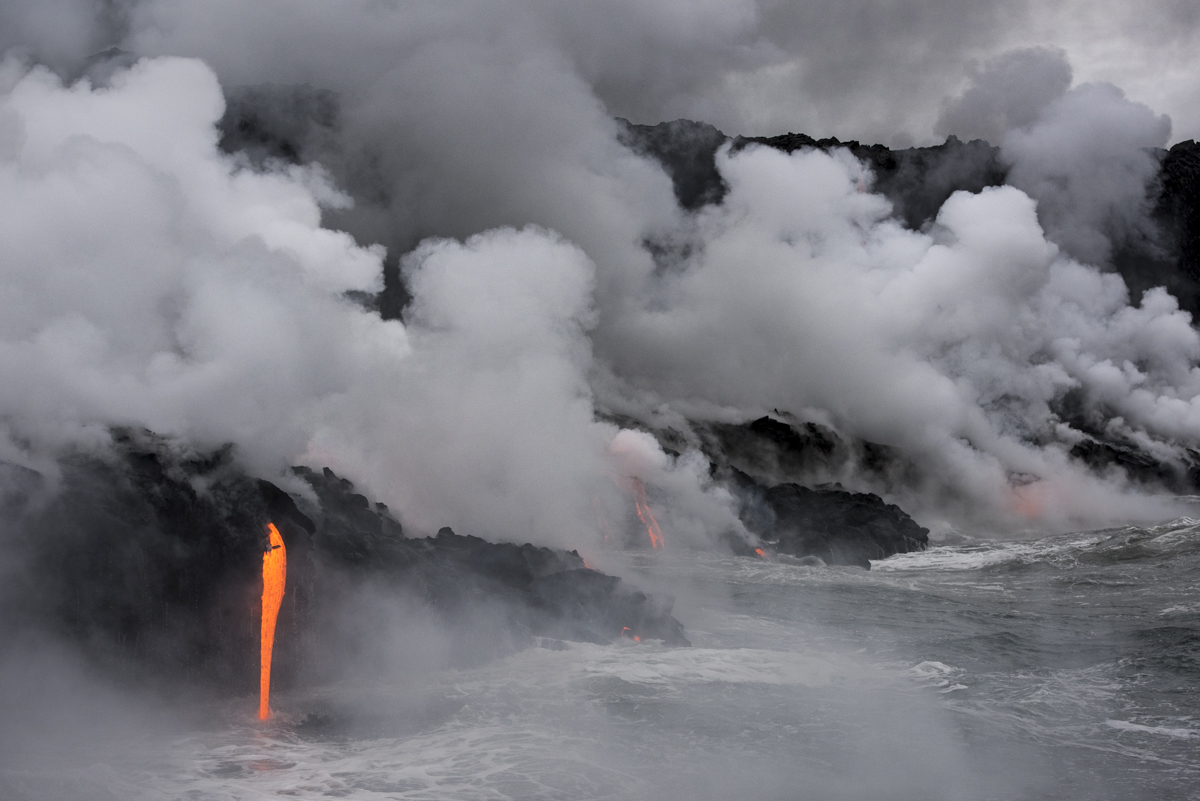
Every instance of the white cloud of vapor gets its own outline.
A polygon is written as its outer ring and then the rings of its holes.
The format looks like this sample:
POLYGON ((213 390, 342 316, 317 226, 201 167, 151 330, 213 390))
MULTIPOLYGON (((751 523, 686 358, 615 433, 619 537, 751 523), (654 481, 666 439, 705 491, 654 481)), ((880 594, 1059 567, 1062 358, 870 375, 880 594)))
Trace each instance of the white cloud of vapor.
MULTIPOLYGON (((113 77, 110 88, 65 87, 49 71, 5 64, 9 91, 0 98, 4 160, 0 165, 4 252, 0 259, 0 404, 5 410, 5 457, 24 462, 67 446, 103 441, 110 425, 138 425, 209 447, 231 440, 254 471, 271 476, 299 458, 347 472, 395 508, 420 532, 448 524, 481 536, 572 545, 589 542, 597 530, 593 499, 616 492, 608 446, 618 429, 594 420, 588 380, 595 266, 580 249, 545 229, 497 229, 461 242, 429 239, 403 262, 415 298, 407 326, 382 319, 343 298, 343 291, 378 289, 382 250, 358 247, 348 235, 321 228, 318 198, 346 206, 318 168, 243 169, 217 150, 214 123, 223 111, 222 93, 212 72, 195 59, 148 59, 113 77)), ((674 463, 655 448, 661 477, 677 475, 674 463)))
POLYGON ((374 359, 408 348, 399 326, 371 323, 338 298, 340 290, 371 288, 378 283, 380 253, 358 247, 349 236, 320 228, 319 205, 304 185, 323 180, 316 172, 295 169, 290 175, 235 172, 217 150, 213 122, 224 110, 216 78, 202 63, 186 60, 146 61, 116 78, 112 89, 94 92, 86 83, 65 89, 53 75, 39 67, 11 81, 22 69, 12 60, 4 65, 13 87, 0 100, 5 159, 0 163, 2 266, 0 365, 5 424, 13 440, 61 444, 85 437, 93 424, 137 424, 206 441, 229 439, 245 442, 253 456, 272 463, 302 444, 314 411, 311 399, 340 390, 374 359), (312 371, 313 357, 335 366, 331 371, 312 371))
MULTIPOLYGON (((593 421, 591 394, 598 376, 638 385, 647 410, 705 409, 728 419, 776 408, 825 414, 852 433, 917 453, 927 470, 922 485, 896 489, 927 510, 957 503, 1004 518, 1014 507, 1013 475, 1041 477, 1049 514, 1108 514, 1108 488, 1071 467, 1065 455, 1075 436, 1056 427, 1053 406, 1071 389, 1109 410, 1121 434, 1135 438, 1191 437, 1193 329, 1161 291, 1130 308, 1121 282, 1071 260, 1104 262, 1116 236, 1137 225, 1152 161, 1141 149, 1167 141, 1168 122, 1103 83, 1072 88, 1064 50, 1027 48, 982 61, 965 93, 942 108, 941 130, 1000 136, 1015 187, 952 197, 927 234, 898 228, 860 165, 847 157, 753 151, 721 157, 730 200, 692 220, 678 210, 663 171, 620 145, 611 113, 702 110, 736 131, 789 96, 862 138, 912 128, 907 114, 934 114, 956 68, 992 46, 985 23, 1003 12, 998 6, 913 3, 875 17, 819 5, 801 12, 770 4, 567 6, 559 3, 343 4, 150 2, 64 7, 63 39, 42 33, 33 10, 11 9, 9 40, 67 72, 71 50, 117 41, 141 54, 201 56, 205 60, 146 60, 101 88, 60 86, 50 72, 7 61, 0 144, 5 163, 3 371, 13 378, 0 393, 11 442, 51 446, 97 438, 108 424, 137 424, 204 443, 236 441, 256 470, 268 474, 301 455, 350 474, 425 531, 446 523, 486 536, 566 542, 595 533, 594 499, 613 493, 615 427, 593 421), (215 148, 223 97, 214 73, 228 86, 272 84, 282 104, 299 83, 330 92, 335 113, 318 137, 296 128, 301 167, 240 168, 215 148), (399 254, 415 300, 404 326, 361 311, 340 293, 378 288, 382 254, 375 241, 399 254), (672 267, 653 261, 645 239, 688 244, 672 267), (956 45, 930 52, 932 33, 956 45)), ((642 476, 688 531, 736 528, 725 499, 689 456, 659 456, 663 464, 642 476)))
POLYGON ((945 105, 934 130, 943 135, 956 135, 965 140, 978 138, 999 144, 1010 129, 1032 125, 1046 105, 1062 96, 1072 84, 1072 70, 1064 52, 1043 48, 1027 48, 1005 52, 982 68, 976 64, 972 70, 973 83, 963 93, 945 105))
POLYGON ((759 147, 718 158, 731 192, 723 204, 700 215, 697 255, 667 279, 660 306, 645 306, 601 333, 619 372, 671 399, 694 400, 747 409, 827 409, 840 427, 857 436, 901 447, 922 461, 930 482, 909 504, 959 509, 957 514, 1020 515, 1034 511, 1051 522, 1166 511, 1164 506, 1133 501, 1070 465, 1065 453, 1080 436, 1059 426, 1053 403, 1075 389, 1120 415, 1112 424, 1124 432, 1194 441, 1198 434, 1200 339, 1173 299, 1159 289, 1132 307, 1121 279, 1074 261, 1045 238, 1032 199, 1012 186, 952 195, 929 233, 910 232, 889 219, 886 200, 860 191, 861 167, 846 154, 782 153, 759 147))
POLYGON ((1144 225, 1150 202, 1148 190, 1160 167, 1151 149, 1165 146, 1172 127, 1168 117, 1155 115, 1147 106, 1128 101, 1118 88, 1108 84, 1083 84, 1048 102, 1028 124, 1015 127, 1003 138, 1002 157, 1013 165, 1007 181, 1039 201, 1039 216, 1050 237, 1072 255, 1091 264, 1108 264, 1114 240, 1123 238, 1144 225))

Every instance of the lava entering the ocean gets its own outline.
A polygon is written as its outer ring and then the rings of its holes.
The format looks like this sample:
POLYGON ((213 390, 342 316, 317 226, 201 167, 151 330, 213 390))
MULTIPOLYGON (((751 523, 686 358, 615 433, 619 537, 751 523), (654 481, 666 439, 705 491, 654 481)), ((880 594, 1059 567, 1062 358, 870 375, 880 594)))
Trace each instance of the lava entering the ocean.
POLYGON ((260 696, 259 719, 264 721, 269 715, 269 700, 272 653, 277 618, 285 590, 286 576, 286 550, 282 537, 273 522, 268 527, 271 548, 263 554, 263 582, 260 655, 260 696))
POLYGON ((652 548, 657 549, 664 547, 663 535, 647 503, 645 486, 638 478, 632 478, 631 483, 633 489, 638 517, 646 527, 650 538, 652 548))

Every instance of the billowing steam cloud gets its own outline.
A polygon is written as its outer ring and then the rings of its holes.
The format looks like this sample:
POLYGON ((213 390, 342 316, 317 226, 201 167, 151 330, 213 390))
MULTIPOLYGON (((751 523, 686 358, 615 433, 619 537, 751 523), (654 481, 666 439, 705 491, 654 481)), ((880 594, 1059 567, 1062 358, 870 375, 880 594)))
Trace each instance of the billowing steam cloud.
MULTIPOLYGON (((241 169, 217 150, 215 123, 224 109, 215 76, 197 60, 160 59, 141 62, 98 91, 84 83, 65 89, 51 73, 8 62, 10 90, 0 107, 5 126, 3 359, 6 459, 38 464, 66 446, 102 442, 111 425, 140 425, 208 447, 234 441, 244 461, 266 476, 302 459, 347 470, 399 510, 420 531, 446 524, 493 537, 578 545, 596 532, 595 499, 616 493, 613 477, 629 448, 607 449, 618 429, 595 421, 589 386, 594 269, 584 252, 543 228, 494 230, 462 242, 431 240, 405 258, 404 268, 415 297, 407 324, 383 320, 342 296, 345 291, 378 289, 382 252, 320 227, 321 206, 347 206, 319 168, 288 167, 262 173, 241 169)), ((672 473, 657 444, 640 444, 646 466, 628 465, 619 474, 672 473)), ((737 525, 726 508, 724 526, 737 525)))
POLYGON ((266 466, 304 447, 323 398, 343 390, 377 360, 392 359, 408 350, 402 328, 368 319, 337 297, 344 290, 372 288, 379 282, 380 252, 358 247, 349 236, 320 228, 318 196, 335 205, 350 202, 331 188, 320 170, 304 168, 273 174, 236 173, 217 150, 214 123, 224 108, 216 77, 200 62, 180 60, 147 61, 116 77, 110 90, 94 91, 85 83, 68 90, 44 68, 28 72, 12 59, 5 63, 7 89, 0 110, 3 125, 3 346, 3 401, 9 448, 17 441, 59 446, 94 436, 96 425, 137 424, 206 442, 230 439, 246 443, 248 457, 266 466))
POLYGON ((1097 511, 1118 516, 1129 499, 1106 503, 1107 488, 1068 466, 1065 452, 1080 436, 1059 427, 1053 404, 1069 391, 1080 392, 1118 414, 1110 425, 1163 439, 1196 437, 1196 360, 1200 339, 1173 298, 1159 289, 1131 307, 1122 279, 1071 260, 1043 236, 1032 199, 1010 186, 951 196, 929 233, 912 232, 889 220, 886 200, 860 191, 861 167, 851 159, 811 152, 791 156, 762 148, 719 159, 731 190, 723 205, 700 216, 701 253, 664 280, 664 308, 648 306, 617 333, 612 351, 628 353, 621 370, 636 382, 685 401, 697 399, 742 409, 823 409, 853 434, 917 453, 939 483, 973 505, 1016 511, 1034 496, 1038 513, 1053 516, 1097 511), (1049 479, 1014 492, 1013 477, 1049 479))
MULTIPOLYGON (((295 461, 335 467, 387 502, 419 531, 449 524, 466 534, 573 545, 598 537, 624 477, 638 476, 662 508, 664 530, 691 543, 740 529, 732 501, 688 444, 688 419, 738 421, 776 409, 901 449, 915 469, 877 485, 929 520, 1063 523, 1166 512, 1165 502, 1128 493, 1120 474, 1100 479, 1067 458, 1083 434, 1062 424, 1067 401, 1099 417, 1109 433, 1166 457, 1200 436, 1197 332, 1165 291, 1131 299, 1119 276, 1100 271, 1122 239, 1144 232, 1147 187, 1171 124, 1108 84, 1072 84, 1064 54, 1051 49, 1015 50, 983 65, 962 95, 944 106, 939 131, 996 137, 1011 186, 954 195, 920 232, 899 225, 864 167, 847 154, 726 148, 717 162, 730 191, 722 205, 683 213, 660 166, 623 146, 613 115, 661 109, 747 123, 772 118, 728 102, 793 76, 825 120, 887 70, 876 61, 838 79, 833 51, 812 62, 786 55, 814 34, 778 7, 719 4, 689 12, 621 5, 624 17, 546 4, 492 3, 386 9, 321 4, 196 7, 167 1, 74 8, 59 36, 43 35, 37 14, 11 11, 25 52, 83 80, 73 85, 17 55, 5 62, 0 132, 4 204, 1 369, 5 459, 47 467, 62 448, 102 442, 110 425, 138 425, 207 446, 233 441, 252 470, 271 477, 295 461), (650 437, 603 421, 619 413, 680 433, 681 452, 669 455, 650 437), (364 308, 388 271, 389 293, 412 293, 401 323, 364 308), (155 59, 120 56, 80 61, 81 50, 113 42, 155 59), (217 145, 225 98, 239 114, 226 119, 224 154, 217 145), (662 69, 644 63, 649 41, 664 55, 662 69)), ((905 110, 882 104, 857 136, 903 134, 905 110)), ((997 11, 967 6, 947 17, 931 6, 923 17, 962 31, 997 11)), ((902 62, 918 34, 898 28, 891 53, 902 62)))
POLYGON ((1165 146, 1171 131, 1170 118, 1155 115, 1147 106, 1126 100, 1123 91, 1109 84, 1085 84, 1069 90, 1073 72, 1063 52, 1031 47, 1002 54, 976 75, 972 86, 946 106, 938 122, 939 131, 967 138, 980 138, 1003 145, 1003 159, 1012 167, 1007 180, 1039 202, 1039 217, 1053 240, 1082 262, 1107 265, 1112 255, 1112 237, 1125 238, 1135 234, 1153 235, 1144 228, 1148 185, 1160 166, 1149 150, 1165 146))

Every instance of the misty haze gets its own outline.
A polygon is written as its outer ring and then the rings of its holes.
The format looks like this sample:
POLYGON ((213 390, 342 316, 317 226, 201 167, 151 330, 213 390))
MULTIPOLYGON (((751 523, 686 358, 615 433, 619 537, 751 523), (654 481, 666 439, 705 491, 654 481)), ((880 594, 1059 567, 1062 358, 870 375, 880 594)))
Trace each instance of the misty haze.
POLYGON ((0 801, 311 798, 396 799, 1187 799, 1200 793, 1200 8, 1177 2, 906 0, 493 2, 12 0, 0 7, 0 801))

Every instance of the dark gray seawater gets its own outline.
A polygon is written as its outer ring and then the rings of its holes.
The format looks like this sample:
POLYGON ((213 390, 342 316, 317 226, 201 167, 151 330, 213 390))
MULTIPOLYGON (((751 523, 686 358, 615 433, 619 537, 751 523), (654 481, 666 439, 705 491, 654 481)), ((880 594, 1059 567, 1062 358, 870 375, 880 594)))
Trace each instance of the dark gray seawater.
POLYGON ((252 722, 253 699, 214 711, 207 725, 143 743, 136 754, 69 769, 8 771, 0 785, 17 798, 224 799, 296 798, 435 799, 1177 799, 1200 797, 1200 522, 1183 520, 1154 528, 1130 528, 1004 543, 982 542, 944 546, 875 563, 871 571, 672 552, 616 556, 606 566, 646 587, 672 593, 694 648, 630 642, 607 647, 549 642, 472 669, 405 674, 404 680, 349 684, 277 699, 278 717, 264 727, 252 722))

